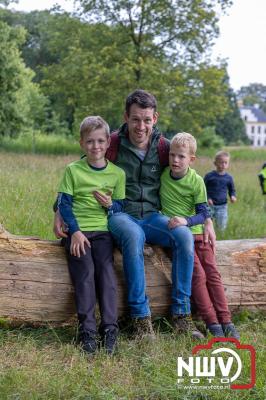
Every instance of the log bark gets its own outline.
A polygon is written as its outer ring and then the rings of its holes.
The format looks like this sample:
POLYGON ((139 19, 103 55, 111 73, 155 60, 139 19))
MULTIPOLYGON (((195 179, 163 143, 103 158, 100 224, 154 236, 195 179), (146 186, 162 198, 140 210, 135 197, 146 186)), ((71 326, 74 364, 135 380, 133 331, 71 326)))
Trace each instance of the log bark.
MULTIPOLYGON (((75 318, 74 293, 68 271, 64 249, 60 245, 60 241, 47 241, 36 238, 15 236, 7 232, 0 224, 0 316, 31 323, 40 323, 49 322, 53 324, 69 323, 75 318)), ((244 240, 221 241, 217 243, 217 264, 223 280, 230 309, 266 309, 266 239, 247 239, 244 240)), ((171 292, 171 262, 164 249, 157 246, 145 246, 145 262, 147 291, 153 316, 166 316, 169 311, 171 292)), ((118 282, 119 314, 121 316, 127 313, 126 286, 123 273, 121 253, 116 248, 114 252, 115 268, 118 282)))

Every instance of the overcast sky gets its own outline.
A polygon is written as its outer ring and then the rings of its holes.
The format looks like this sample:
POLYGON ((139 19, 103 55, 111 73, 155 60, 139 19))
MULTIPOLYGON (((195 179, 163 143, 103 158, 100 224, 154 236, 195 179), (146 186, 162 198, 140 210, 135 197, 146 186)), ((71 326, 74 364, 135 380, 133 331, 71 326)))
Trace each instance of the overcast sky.
MULTIPOLYGON (((228 71, 230 78, 230 84, 236 90, 251 83, 261 83, 266 85, 266 0, 233 0, 234 4, 229 10, 228 15, 220 18, 220 36, 214 49, 214 56, 220 56, 228 60, 228 71)), ((73 0, 19 0, 18 5, 11 5, 16 9, 28 11, 39 9, 51 8, 56 3, 69 12, 73 9, 73 0)))

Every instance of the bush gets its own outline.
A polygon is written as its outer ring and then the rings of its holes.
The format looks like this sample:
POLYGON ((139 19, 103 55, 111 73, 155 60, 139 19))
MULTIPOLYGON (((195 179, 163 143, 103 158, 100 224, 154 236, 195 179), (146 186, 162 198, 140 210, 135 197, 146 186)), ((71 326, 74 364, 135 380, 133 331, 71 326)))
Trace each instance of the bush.
POLYGON ((215 128, 213 127, 206 127, 198 138, 197 140, 198 144, 198 147, 203 148, 211 148, 215 149, 222 148, 225 144, 223 139, 215 133, 215 128))

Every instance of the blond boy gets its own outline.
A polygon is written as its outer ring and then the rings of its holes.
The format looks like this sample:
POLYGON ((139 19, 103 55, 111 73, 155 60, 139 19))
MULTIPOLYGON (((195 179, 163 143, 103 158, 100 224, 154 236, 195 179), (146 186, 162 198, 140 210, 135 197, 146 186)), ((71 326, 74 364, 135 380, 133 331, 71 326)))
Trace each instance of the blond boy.
POLYGON ((169 166, 164 171, 161 177, 161 183, 160 196, 163 214, 169 217, 169 229, 184 225, 189 226, 193 234, 195 247, 194 258, 194 268, 192 282, 192 296, 199 312, 209 330, 214 336, 219 337, 227 336, 239 338, 239 334, 231 320, 231 315, 227 303, 220 275, 217 269, 213 249, 210 243, 204 243, 203 232, 203 223, 209 216, 208 212, 206 191, 203 179, 190 166, 195 159, 197 144, 195 139, 191 134, 183 132, 175 135, 171 141, 170 145, 169 160, 169 166))

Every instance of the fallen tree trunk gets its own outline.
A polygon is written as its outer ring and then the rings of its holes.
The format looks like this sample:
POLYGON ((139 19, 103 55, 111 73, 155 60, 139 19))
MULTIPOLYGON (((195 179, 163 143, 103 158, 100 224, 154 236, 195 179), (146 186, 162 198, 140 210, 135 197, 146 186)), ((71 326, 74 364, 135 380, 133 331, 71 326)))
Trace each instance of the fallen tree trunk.
MULTIPOLYGON (((9 233, 0 224, 0 316, 30 322, 48 322, 55 324, 71 321, 75 315, 73 289, 68 272, 64 250, 57 241, 46 241, 35 238, 14 236, 9 233)), ((230 308, 266 309, 266 239, 252 239, 244 240, 221 241, 217 243, 217 264, 223 280, 230 308)), ((145 246, 145 261, 147 289, 153 316, 162 316, 167 315, 170 303, 171 285, 171 262, 163 249, 157 246, 145 246)), ((114 254, 115 266, 118 281, 119 315, 123 316, 127 312, 126 295, 126 287, 123 274, 122 257, 119 251, 115 250, 114 254)))

